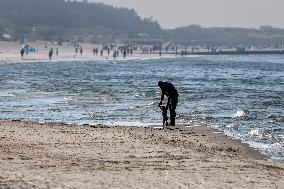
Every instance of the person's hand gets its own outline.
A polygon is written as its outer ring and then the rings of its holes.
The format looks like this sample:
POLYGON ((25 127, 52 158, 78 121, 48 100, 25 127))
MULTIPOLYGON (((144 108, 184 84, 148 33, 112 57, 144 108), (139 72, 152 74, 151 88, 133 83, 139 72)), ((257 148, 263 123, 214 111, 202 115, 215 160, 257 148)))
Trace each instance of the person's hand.
POLYGON ((162 102, 159 102, 158 106, 161 106, 162 104, 162 102))

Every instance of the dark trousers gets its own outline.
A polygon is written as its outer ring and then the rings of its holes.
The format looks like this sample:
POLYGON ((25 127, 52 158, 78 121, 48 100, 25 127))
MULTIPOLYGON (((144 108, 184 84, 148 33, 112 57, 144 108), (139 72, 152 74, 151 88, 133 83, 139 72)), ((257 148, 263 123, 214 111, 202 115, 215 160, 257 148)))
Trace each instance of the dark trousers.
POLYGON ((175 126, 175 123, 176 113, 175 109, 169 109, 170 113, 170 124, 171 126, 175 126))
POLYGON ((169 102, 168 100, 170 115, 170 124, 171 126, 175 126, 176 110, 177 105, 178 101, 178 94, 177 96, 169 97, 169 102))

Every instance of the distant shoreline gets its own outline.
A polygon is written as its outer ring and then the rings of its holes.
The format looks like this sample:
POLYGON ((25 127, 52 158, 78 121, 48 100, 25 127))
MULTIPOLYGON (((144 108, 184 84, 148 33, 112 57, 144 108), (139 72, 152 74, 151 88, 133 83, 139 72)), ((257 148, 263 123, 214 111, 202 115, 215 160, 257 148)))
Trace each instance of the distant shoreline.
POLYGON ((121 52, 119 57, 113 58, 113 50, 111 50, 108 56, 106 49, 101 57, 100 53, 94 56, 93 52, 93 48, 101 49, 102 45, 87 43, 79 43, 83 48, 83 54, 75 53, 75 47, 68 43, 63 45, 51 44, 50 42, 42 41, 31 42, 27 43, 32 47, 37 48, 39 52, 33 53, 29 53, 27 56, 25 53, 23 59, 21 58, 20 51, 22 45, 17 42, 12 42, 0 41, 0 63, 23 63, 28 62, 26 63, 33 62, 64 62, 89 61, 116 60, 120 61, 127 60, 125 61, 132 60, 155 59, 164 58, 175 58, 175 55, 171 54, 165 55, 161 57, 157 54, 145 54, 138 51, 134 52, 132 55, 128 54, 124 59, 121 52), (51 48, 53 48, 54 52, 51 60, 49 60, 48 53, 51 48), (55 48, 59 50, 58 57, 55 53, 55 48))
MULTIPOLYGON (((112 55, 113 51, 112 50, 108 56, 106 50, 102 56, 93 54, 93 48, 102 48, 102 46, 96 44, 86 43, 81 44, 83 48, 83 52, 82 57, 79 53, 75 54, 74 50, 75 50, 74 46, 69 44, 61 45, 52 44, 49 42, 43 41, 31 42, 27 44, 38 49, 38 52, 34 53, 30 53, 24 56, 22 60, 20 53, 21 45, 17 42, 12 42, 0 41, 0 63, 13 63, 34 62, 61 62, 66 61, 70 62, 75 61, 85 61, 108 60, 116 60, 120 61, 127 60, 138 60, 149 59, 170 58, 174 58, 182 56, 181 50, 176 53, 172 51, 168 52, 162 51, 160 56, 159 50, 151 53, 143 52, 139 50, 134 52, 133 55, 128 54, 126 58, 123 58, 121 52, 119 57, 115 58, 114 59, 112 55), (50 61, 48 57, 48 53, 51 48, 58 48, 59 52, 58 56, 54 54, 51 61, 50 61)), ((234 50, 225 50, 213 52, 206 51, 205 48, 201 50, 197 50, 193 52, 187 52, 184 57, 188 56, 217 55, 262 55, 277 54, 281 55, 284 54, 284 49, 248 50, 241 52, 234 50)))
MULTIPOLYGON (((275 50, 273 49, 269 49, 265 50, 248 50, 243 52, 239 52, 234 50, 227 50, 215 52, 208 52, 202 51, 192 52, 188 52, 187 55, 270 55, 279 54, 284 55, 284 49, 275 50)), ((162 55, 176 55, 180 56, 183 54, 180 52, 176 53, 172 52, 167 52, 169 53, 162 52, 162 55)), ((145 53, 148 54, 156 54, 158 55, 160 53, 145 53)))

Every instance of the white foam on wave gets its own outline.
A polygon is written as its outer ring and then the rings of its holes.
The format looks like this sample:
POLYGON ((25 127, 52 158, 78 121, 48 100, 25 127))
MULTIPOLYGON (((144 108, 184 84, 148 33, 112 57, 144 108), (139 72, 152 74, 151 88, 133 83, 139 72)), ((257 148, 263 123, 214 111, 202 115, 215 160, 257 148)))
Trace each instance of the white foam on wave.
MULTIPOLYGON (((136 127, 146 127, 153 126, 158 127, 162 125, 162 121, 159 125, 159 123, 145 123, 137 121, 129 122, 123 122, 116 121, 112 122, 104 122, 103 126, 104 125, 111 126, 120 126, 133 127, 131 126, 136 127)), ((97 125, 95 124, 90 124, 93 125, 97 125)))
POLYGON ((13 97, 17 95, 13 93, 11 93, 7 92, 9 93, 5 92, 0 92, 0 97, 13 97))
POLYGON ((284 152, 284 141, 282 142, 274 143, 269 145, 269 146, 271 149, 279 151, 280 150, 284 152))
POLYGON ((230 124, 225 127, 227 128, 236 129, 237 130, 239 128, 238 125, 234 124, 230 124))
MULTIPOLYGON (((103 123, 99 123, 95 121, 92 122, 88 121, 82 121, 79 123, 76 122, 76 124, 81 125, 91 125, 95 126, 97 125, 114 126, 137 127, 149 127, 153 128, 155 127, 159 128, 162 127, 162 120, 158 122, 146 122, 132 121, 126 122, 128 121, 112 121, 114 122, 108 121, 104 121, 103 123)), ((187 125, 184 127, 194 127, 201 126, 200 124, 198 124, 193 125, 187 125)), ((185 125, 184 123, 178 122, 177 121, 176 125, 185 125)))
POLYGON ((237 111, 234 115, 234 117, 242 117, 246 116, 246 113, 243 111, 237 111))
POLYGON ((67 101, 72 101, 75 100, 71 97, 64 97, 64 100, 67 101))
POLYGON ((278 142, 270 144, 261 143, 259 142, 249 141, 248 143, 250 147, 255 148, 253 149, 257 149, 263 154, 269 156, 271 160, 282 162, 284 161, 283 156, 284 158, 284 142, 278 142))
POLYGON ((284 141, 282 142, 277 142, 271 143, 265 142, 255 141, 255 139, 268 140, 272 138, 272 134, 265 132, 261 129, 256 129, 249 131, 245 138, 241 133, 240 133, 235 130, 228 129, 221 132, 225 134, 225 135, 242 141, 243 142, 247 144, 252 148, 257 150, 262 154, 263 154, 267 156, 271 159, 275 161, 282 162, 284 162, 284 141))
POLYGON ((249 131, 247 135, 247 136, 251 138, 255 138, 263 140, 267 140, 272 138, 272 134, 264 131, 263 129, 256 129, 249 131))

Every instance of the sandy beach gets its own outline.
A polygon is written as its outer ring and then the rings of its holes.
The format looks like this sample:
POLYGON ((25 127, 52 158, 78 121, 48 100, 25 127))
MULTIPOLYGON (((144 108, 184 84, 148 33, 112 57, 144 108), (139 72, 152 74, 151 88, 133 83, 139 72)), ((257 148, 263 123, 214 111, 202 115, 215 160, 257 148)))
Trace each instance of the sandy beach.
MULTIPOLYGON (((259 188, 284 188, 284 165, 280 163, 275 163, 265 157, 258 152, 239 142, 228 138, 212 129, 205 126, 188 126, 182 125, 174 128, 134 127, 85 126, 58 124, 43 124, 30 122, 12 121, 0 121, 0 189, 21 188, 25 189, 36 188, 155 188, 259 188)), ((6 42, 0 41, 0 63, 48 62, 48 52, 50 48, 59 48, 59 55, 53 58, 53 62, 84 60, 99 60, 112 59, 111 53, 108 57, 105 51, 104 56, 93 56, 92 48, 101 48, 92 44, 82 43, 84 51, 83 56, 79 55, 74 58, 74 47, 70 45, 59 46, 44 42, 28 43, 40 50, 36 53, 31 53, 22 60, 20 56, 20 44, 15 42, 6 42)), ((138 53, 126 59, 159 58, 159 55, 143 54, 138 53)))
POLYGON ((71 0, 0 0, 0 189, 284 189, 284 30, 281 1, 205 1, 157 1, 71 0))
MULTIPOLYGON (((0 63, 11 63, 34 62, 50 62, 48 55, 50 49, 53 48, 54 50, 53 56, 51 62, 72 61, 80 61, 103 60, 113 60, 113 51, 110 51, 110 54, 108 55, 106 50, 104 51, 103 56, 93 54, 93 48, 98 48, 99 50, 103 47, 100 45, 88 43, 80 43, 83 49, 82 57, 79 52, 76 56, 75 47, 70 43, 65 43, 62 45, 58 45, 54 43, 43 41, 28 42, 24 44, 27 44, 31 46, 38 49, 38 52, 32 53, 31 52, 27 55, 25 54, 22 60, 20 53, 20 50, 23 44, 21 44, 18 42, 12 42, 0 41, 0 63), (59 52, 57 57, 56 52, 57 47, 59 52)), ((153 54, 143 54, 140 50, 136 50, 132 56, 130 55, 126 56, 126 60, 136 59, 153 58, 160 58, 159 53, 153 54)), ((174 55, 168 54, 162 56, 163 58, 167 57, 171 58, 176 56, 174 55)), ((119 60, 125 60, 120 52, 120 56, 115 59, 119 60)))
POLYGON ((204 126, 193 127, 183 126, 162 129, 130 127, 85 126, 57 124, 41 124, 37 123, 12 121, 13 122, 1 121, 0 126, 0 188, 134 188, 284 188, 284 165, 279 163, 273 163, 246 145, 234 140, 229 139, 209 128, 204 126))

